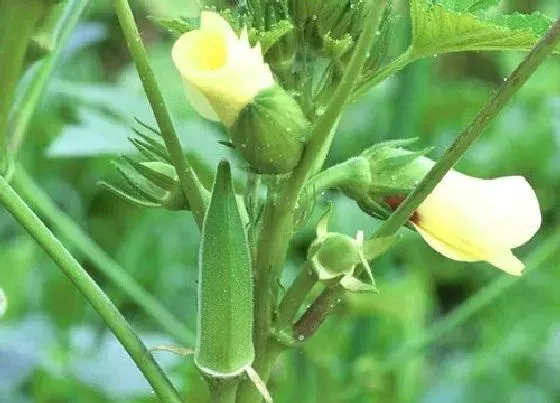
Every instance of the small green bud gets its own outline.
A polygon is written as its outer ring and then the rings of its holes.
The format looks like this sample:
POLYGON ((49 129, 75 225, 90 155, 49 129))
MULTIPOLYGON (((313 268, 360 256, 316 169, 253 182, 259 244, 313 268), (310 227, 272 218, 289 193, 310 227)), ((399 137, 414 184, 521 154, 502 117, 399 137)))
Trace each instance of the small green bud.
POLYGON ((349 291, 356 292, 376 292, 375 282, 364 252, 363 232, 359 231, 355 239, 352 238, 345 234, 328 232, 328 223, 332 210, 331 204, 328 209, 318 222, 316 229, 316 239, 311 245, 308 251, 308 259, 319 280, 326 286, 330 287, 340 284, 349 291), (364 283, 353 276, 356 267, 361 264, 365 268, 372 284, 364 283))
POLYGON ((239 150, 254 171, 263 174, 282 174, 291 172, 299 162, 309 135, 309 124, 297 102, 283 89, 277 85, 263 90, 248 104, 243 108, 230 130, 231 141, 239 150))
POLYGON ((314 269, 320 281, 325 281, 329 280, 353 273, 355 266, 361 262, 360 254, 361 250, 361 244, 355 239, 345 234, 339 233, 328 233, 325 237, 316 240, 310 247, 308 254, 308 259, 312 260, 314 269))
POLYGON ((200 258, 197 327, 197 339, 195 349, 195 363, 201 371, 213 377, 221 378, 234 377, 247 370, 254 358, 254 349, 252 341, 253 323, 252 277, 251 260, 244 225, 239 212, 228 163, 224 161, 219 165, 213 188, 210 202, 203 225, 200 258))

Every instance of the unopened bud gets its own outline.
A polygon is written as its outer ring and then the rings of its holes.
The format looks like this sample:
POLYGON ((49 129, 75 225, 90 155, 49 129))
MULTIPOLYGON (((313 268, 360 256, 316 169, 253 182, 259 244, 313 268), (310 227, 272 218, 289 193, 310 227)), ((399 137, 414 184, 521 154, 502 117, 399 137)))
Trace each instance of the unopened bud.
POLYGON ((242 109, 230 130, 232 142, 255 171, 262 174, 281 174, 291 172, 300 161, 309 133, 309 124, 300 107, 297 103, 284 89, 276 85, 262 91, 242 109))

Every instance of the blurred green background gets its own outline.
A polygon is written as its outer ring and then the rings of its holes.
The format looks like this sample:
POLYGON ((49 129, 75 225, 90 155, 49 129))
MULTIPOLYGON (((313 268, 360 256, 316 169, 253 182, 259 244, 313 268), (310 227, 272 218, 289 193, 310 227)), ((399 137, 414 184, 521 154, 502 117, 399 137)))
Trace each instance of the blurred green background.
MULTIPOLYGON (((537 237, 516 252, 520 257, 540 263, 511 286, 504 274, 484 263, 465 264, 445 259, 425 245, 417 235, 407 230, 403 241, 373 264, 381 295, 348 297, 306 346, 285 354, 273 373, 271 388, 277 402, 481 402, 544 403, 560 402, 560 245, 550 240, 560 229, 560 59, 557 55, 542 66, 460 163, 459 170, 475 176, 525 175, 536 190, 545 222, 537 237), (402 347, 426 336, 426 332, 487 285, 496 282, 509 287, 474 316, 417 351, 402 352, 402 347)), ((109 1, 92 1, 86 16, 73 33, 36 112, 20 160, 44 190, 120 265, 194 332, 196 279, 199 235, 190 214, 134 208, 117 199, 97 184, 101 181, 121 183, 110 161, 134 151, 127 141, 135 117, 151 123, 153 119, 109 1)), ((8 297, 8 310, 0 322, 0 402, 155 402, 148 385, 103 323, 58 269, 3 209, 0 213, 0 286, 8 297)), ((459 53, 418 61, 373 90, 359 103, 348 107, 327 164, 339 162, 382 140, 418 136, 423 146, 435 146, 433 157, 437 158, 523 57, 520 53, 459 53)), ((196 13, 197 7, 188 0, 132 1, 158 79, 188 153, 209 172, 224 155, 233 158, 231 151, 217 142, 225 137, 220 128, 200 119, 189 107, 169 54, 174 38, 153 24, 146 16, 169 17, 196 13)), ((77 253, 86 268, 151 346, 175 341, 97 270, 96 264, 77 253)), ((190 359, 159 352, 157 356, 188 402, 206 401, 206 388, 190 359)), ((334 229, 353 235, 359 228, 371 232, 379 223, 363 214, 352 202, 333 192, 322 196, 315 209, 319 214, 327 200, 335 201, 334 229)), ((560 15, 558 0, 515 0, 504 2, 504 10, 526 12, 538 9, 553 17, 560 15)), ((312 225, 296 236, 285 279, 289 284, 313 236, 312 225)), ((406 21, 402 21, 402 38, 395 38, 395 51, 407 44, 406 21)), ((72 251, 73 244, 59 234, 72 251)))

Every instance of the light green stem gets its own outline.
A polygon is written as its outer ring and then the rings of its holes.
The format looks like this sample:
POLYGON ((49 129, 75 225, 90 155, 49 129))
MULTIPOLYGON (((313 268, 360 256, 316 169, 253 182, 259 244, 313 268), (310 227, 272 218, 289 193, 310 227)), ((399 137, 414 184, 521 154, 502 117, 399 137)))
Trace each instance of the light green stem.
POLYGON ((313 198, 317 195, 325 191, 334 189, 338 187, 362 188, 363 192, 367 192, 371 178, 369 162, 366 158, 360 157, 353 157, 342 163, 332 166, 318 174, 310 178, 306 186, 306 194, 309 194, 309 198, 313 198))
MULTIPOLYGON (((475 294, 459 307, 415 338, 408 341, 377 370, 384 372, 391 371, 413 357, 419 352, 440 339, 476 315, 491 304, 496 299, 523 281, 525 276, 520 277, 510 276, 501 276, 475 294)), ((536 270, 548 261, 552 260, 560 251, 560 229, 558 229, 527 258, 527 275, 531 275, 532 271, 536 270)))
MULTIPOLYGON (((276 282, 280 275, 286 256, 293 228, 294 211, 298 197, 310 173, 319 163, 318 158, 325 158, 324 148, 332 135, 332 131, 349 99, 360 74, 374 39, 381 15, 385 7, 385 1, 381 1, 373 10, 370 23, 366 24, 347 69, 325 112, 316 122, 313 127, 311 137, 300 162, 286 183, 280 195, 271 195, 265 209, 263 225, 257 251, 255 297, 255 341, 256 359, 253 366, 265 383, 268 379, 275 357, 269 356, 269 343, 273 306, 278 292, 276 282)), ((259 402, 261 398, 258 392, 250 382, 246 381, 239 386, 238 402, 248 403, 259 402)))
POLYGON ((10 186, 3 177, 0 177, 0 200, 6 209, 25 229, 58 266, 100 315, 134 361, 160 399, 165 402, 181 402, 179 395, 139 338, 131 327, 110 300, 74 258, 10 186))
POLYGON ((14 188, 27 203, 56 231, 64 235, 65 239, 70 243, 81 253, 94 263, 95 267, 159 324, 163 330, 185 346, 192 346, 194 342, 194 334, 187 328, 158 301, 144 289, 79 227, 68 215, 61 211, 49 197, 22 168, 18 167, 15 172, 12 182, 14 188))
POLYGON ((409 47, 407 50, 391 62, 374 72, 369 77, 365 77, 353 93, 351 99, 352 102, 354 102, 378 84, 390 77, 411 63, 418 59, 418 56, 413 52, 413 48, 409 47))
MULTIPOLYGON (((392 235, 407 222, 414 211, 436 186, 446 173, 462 156, 472 144, 484 131, 492 119, 496 117, 499 112, 551 53, 554 47, 560 39, 560 18, 552 25, 550 29, 496 93, 475 118, 473 122, 468 126, 448 149, 440 161, 434 165, 432 169, 418 186, 389 218, 380 227, 373 237, 383 237, 392 235)), ((306 337, 311 336, 325 319, 344 294, 344 290, 340 285, 324 291, 310 307, 294 327, 296 335, 300 334, 306 337)))
MULTIPOLYGON (((16 85, 23 70, 25 54, 36 25, 46 7, 45 0, 0 0, 0 52, 1 57, 0 68, 0 81, 1 85, 0 96, 0 149, 2 161, 5 157, 4 150, 7 131, 8 117, 14 96, 16 85)), ((8 169, 4 165, 4 170, 8 169)))
POLYGON ((164 141, 172 162, 176 169, 185 196, 188 201, 198 226, 201 229, 208 199, 204 196, 203 187, 196 174, 184 155, 183 150, 161 93, 159 89, 155 75, 150 65, 143 43, 127 0, 114 0, 117 16, 139 76, 159 127, 164 141))
POLYGON ((14 107, 15 115, 10 118, 10 128, 7 147, 11 155, 15 155, 22 144, 25 135, 30 121, 56 64, 60 57, 63 48, 69 36, 79 21, 90 0, 69 0, 62 11, 57 10, 56 13, 59 18, 55 23, 53 20, 49 26, 50 30, 42 32, 40 36, 41 40, 40 43, 44 45, 46 50, 52 49, 50 53, 43 58, 33 70, 31 79, 19 101, 14 107))
POLYGON ((285 332, 289 332, 291 337, 292 327, 294 318, 310 292, 317 283, 317 276, 313 272, 308 262, 300 270, 300 271, 287 291, 278 307, 278 316, 277 325, 278 331, 285 332))

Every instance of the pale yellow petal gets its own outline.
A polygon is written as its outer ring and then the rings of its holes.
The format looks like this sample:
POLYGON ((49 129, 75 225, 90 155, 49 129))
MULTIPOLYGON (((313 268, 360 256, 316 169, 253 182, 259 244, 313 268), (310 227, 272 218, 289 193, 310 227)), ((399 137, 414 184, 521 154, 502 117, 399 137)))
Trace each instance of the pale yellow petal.
POLYGON ((489 248, 511 249, 528 241, 539 228, 541 221, 540 209, 534 192, 522 177, 508 177, 486 180, 471 177, 451 170, 418 209, 419 226, 430 233, 437 234, 440 239, 449 239, 461 234, 461 238, 466 242, 474 242, 489 248))
POLYGON ((226 21, 216 13, 204 12, 201 17, 201 29, 184 34, 176 42, 172 51, 172 58, 184 81, 188 96, 194 108, 202 115, 210 118, 218 116, 221 121, 227 126, 231 126, 235 121, 240 111, 262 91, 274 85, 274 79, 269 67, 265 62, 259 48, 251 48, 246 33, 239 38, 226 21))
POLYGON ((228 22, 220 15, 214 12, 206 11, 202 11, 200 18, 200 30, 205 31, 213 31, 221 33, 230 39, 237 38, 235 33, 228 22))
POLYGON ((221 120, 213 108, 209 101, 199 89, 189 81, 185 80, 184 79, 183 83, 185 91, 190 102, 193 107, 200 115, 206 119, 218 122, 221 120))
POLYGON ((496 255, 491 256, 486 259, 489 263, 498 268, 512 275, 518 276, 522 275, 525 266, 518 258, 514 256, 510 250, 508 250, 496 255))
POLYGON ((441 239, 436 237, 435 235, 424 230, 420 227, 414 224, 413 224, 418 232, 429 246, 444 256, 451 259, 459 261, 466 261, 470 262, 482 260, 481 254, 474 251, 470 250, 465 246, 461 248, 454 244, 448 243, 441 239))
POLYGON ((520 275, 524 265, 511 253, 511 249, 528 241, 540 227, 541 217, 538 201, 533 190, 524 178, 516 176, 487 180, 471 177, 451 170, 417 210, 415 225, 418 231, 428 244, 443 255, 455 260, 466 261, 484 260, 511 274, 520 275))

